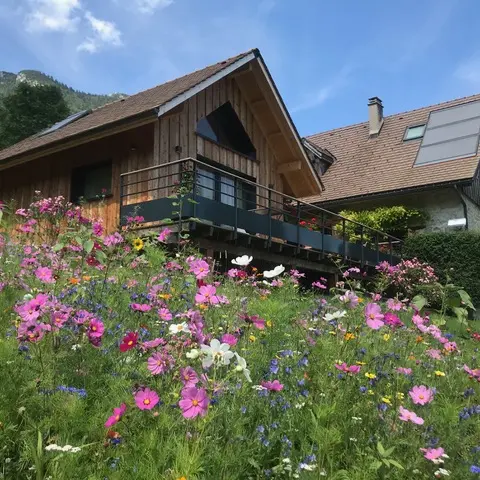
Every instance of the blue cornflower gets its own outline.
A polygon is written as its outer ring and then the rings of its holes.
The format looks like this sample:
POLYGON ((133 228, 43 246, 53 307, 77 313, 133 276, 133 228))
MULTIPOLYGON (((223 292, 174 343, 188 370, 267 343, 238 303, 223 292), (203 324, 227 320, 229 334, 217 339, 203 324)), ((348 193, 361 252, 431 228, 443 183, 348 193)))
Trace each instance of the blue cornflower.
POLYGON ((308 360, 307 356, 303 356, 298 362, 298 366, 300 367, 301 366, 307 366, 308 364, 308 360))
POLYGON ((258 431, 256 432, 263 433, 264 433, 265 429, 266 428, 262 425, 259 425, 256 430, 258 431))
POLYGON ((302 380, 298 380, 297 383, 298 386, 302 386, 305 385, 305 379, 300 379, 302 380))
POLYGON ((368 390, 368 388, 364 386, 361 386, 359 389, 361 393, 366 393, 368 390))
POLYGON ((287 374, 291 374, 292 372, 292 368, 290 367, 285 367, 285 373, 287 374))
POLYGON ((480 474, 480 466, 472 465, 470 468, 470 472, 473 473, 480 474))
POLYGON ((377 407, 379 411, 383 412, 387 410, 388 409, 388 405, 385 403, 380 403, 377 407))
POLYGON ((279 370, 279 363, 277 359, 272 359, 270 363, 270 372, 273 374, 277 374, 279 370))
POLYGON ((270 428, 275 429, 277 429, 279 425, 277 422, 275 422, 271 424, 270 427, 270 428))
POLYGON ((280 352, 280 355, 283 357, 292 357, 293 355, 293 351, 291 350, 284 350, 280 352))
POLYGON ((475 394, 475 390, 474 389, 470 387, 471 388, 468 388, 464 391, 463 396, 466 398, 470 396, 475 394))
POLYGON ((270 442, 269 441, 266 437, 262 437, 261 439, 261 443, 265 446, 267 446, 265 447, 269 446, 270 442))

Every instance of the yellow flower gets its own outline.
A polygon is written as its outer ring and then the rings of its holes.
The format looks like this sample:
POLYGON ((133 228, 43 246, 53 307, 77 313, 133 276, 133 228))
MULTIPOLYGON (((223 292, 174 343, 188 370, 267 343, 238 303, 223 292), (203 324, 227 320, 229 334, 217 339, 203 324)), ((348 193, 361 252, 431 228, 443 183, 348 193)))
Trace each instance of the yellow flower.
POLYGON ((88 281, 87 282, 91 280, 91 276, 85 275, 82 277, 84 281, 88 281))
POLYGON ((266 326, 268 327, 272 327, 273 325, 272 321, 271 320, 267 320, 266 322, 266 326))
POLYGON ((344 339, 347 341, 355 339, 355 335, 352 333, 348 332, 344 335, 344 339))
POLYGON ((255 342, 256 341, 256 337, 254 335, 250 335, 249 338, 249 339, 251 342, 255 342))
POLYGON ((180 477, 176 480, 187 480, 185 476, 181 476, 183 477, 180 477))
POLYGON ((381 400, 382 402, 387 404, 390 405, 392 404, 391 400, 389 396, 384 396, 386 397, 382 397, 381 400))
POLYGON ((163 294, 159 294, 158 297, 164 300, 167 300, 171 298, 173 296, 170 294, 167 293, 163 294))
POLYGON ((144 243, 142 239, 138 238, 137 238, 133 240, 132 244, 134 249, 138 251, 142 250, 144 246, 144 243))
POLYGON ((329 331, 329 334, 332 335, 336 335, 336 332, 334 331, 329 331))
POLYGON ((445 372, 439 371, 438 370, 434 372, 436 376, 440 376, 443 377, 447 374, 443 373, 445 372))
POLYGON ((377 376, 373 373, 367 373, 369 372, 365 373, 365 377, 369 378, 370 379, 375 379, 376 377, 377 376))
POLYGON ((360 361, 356 361, 357 366, 358 365, 362 365, 360 366, 366 365, 366 362, 360 361))
POLYGON ((202 310, 206 310, 208 309, 208 305, 204 304, 200 304, 199 306, 198 304, 198 308, 202 310))
POLYGON ((389 341, 391 336, 391 335, 386 333, 386 334, 383 335, 384 342, 385 341, 389 341))
POLYGON ((364 299, 360 297, 358 297, 358 302, 360 302, 360 303, 364 301, 364 299))
POLYGON ((405 395, 404 394, 403 392, 397 392, 396 394, 396 398, 400 400, 403 400, 405 395))
POLYGON ((374 395, 374 391, 370 389, 369 391, 368 389, 368 394, 370 395, 374 395))

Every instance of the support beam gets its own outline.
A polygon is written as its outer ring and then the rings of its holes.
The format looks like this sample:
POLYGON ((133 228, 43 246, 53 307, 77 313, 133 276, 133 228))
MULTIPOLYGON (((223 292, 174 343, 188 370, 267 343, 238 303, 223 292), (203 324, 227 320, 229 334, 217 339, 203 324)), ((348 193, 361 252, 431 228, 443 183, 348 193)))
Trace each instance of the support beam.
POLYGON ((288 172, 297 171, 301 170, 302 166, 302 162, 300 160, 287 163, 280 164, 277 169, 278 174, 284 174, 288 172))
POLYGON ((244 68, 240 69, 230 75, 230 77, 235 78, 235 79, 251 72, 252 70, 251 65, 249 64, 244 68))
POLYGON ((275 138, 279 136, 281 136, 284 134, 279 130, 277 130, 267 134, 267 139, 270 139, 275 138))

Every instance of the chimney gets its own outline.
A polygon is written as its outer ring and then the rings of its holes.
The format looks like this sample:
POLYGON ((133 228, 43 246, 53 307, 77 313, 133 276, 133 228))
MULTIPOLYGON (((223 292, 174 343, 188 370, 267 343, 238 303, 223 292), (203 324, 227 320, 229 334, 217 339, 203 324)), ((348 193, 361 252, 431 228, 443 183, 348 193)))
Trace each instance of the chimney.
POLYGON ((383 125, 384 120, 383 117, 383 107, 382 100, 377 97, 369 98, 368 104, 369 112, 369 133, 370 137, 377 137, 383 125))

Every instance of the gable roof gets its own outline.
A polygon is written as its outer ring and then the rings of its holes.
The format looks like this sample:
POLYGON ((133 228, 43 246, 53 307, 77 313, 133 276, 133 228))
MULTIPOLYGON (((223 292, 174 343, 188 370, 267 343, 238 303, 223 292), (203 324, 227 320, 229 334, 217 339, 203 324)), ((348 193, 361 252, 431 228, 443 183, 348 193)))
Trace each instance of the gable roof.
POLYGON ((308 141, 319 147, 329 150, 337 159, 321 178, 326 188, 321 197, 317 196, 305 198, 309 202, 335 203, 343 199, 418 188, 430 185, 465 182, 471 181, 475 175, 479 161, 478 152, 475 156, 413 167, 422 139, 403 141, 406 127, 426 124, 431 112, 445 108, 480 100, 480 94, 475 95, 384 117, 384 122, 378 137, 369 137, 369 123, 365 122, 320 133, 308 137, 308 141))
POLYGON ((111 126, 120 122, 150 114, 153 120, 158 114, 158 109, 169 102, 208 79, 245 59, 252 58, 258 54, 258 50, 251 50, 236 56, 152 88, 122 99, 113 102, 93 110, 87 115, 51 133, 41 136, 35 135, 7 148, 0 151, 0 163, 12 160, 17 157, 66 141, 83 134, 87 134, 103 127, 111 126))

